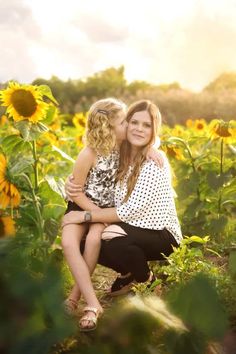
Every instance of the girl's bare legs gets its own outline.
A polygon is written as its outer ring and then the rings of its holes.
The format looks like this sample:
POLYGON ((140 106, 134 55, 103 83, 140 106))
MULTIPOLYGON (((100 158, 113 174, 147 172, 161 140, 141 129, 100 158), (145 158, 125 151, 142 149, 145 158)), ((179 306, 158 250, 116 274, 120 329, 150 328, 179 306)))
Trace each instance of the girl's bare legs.
MULTIPOLYGON (((85 247, 83 255, 83 257, 88 267, 91 276, 96 266, 100 250, 101 244, 101 234, 105 227, 103 224, 97 224, 99 223, 95 224, 91 224, 89 230, 89 231, 86 237, 85 247)), ((69 298, 75 301, 76 302, 78 301, 81 295, 80 289, 76 282, 76 284, 73 287, 71 292, 69 296, 69 298)))
POLYGON ((91 282, 90 274, 89 269, 80 251, 80 242, 86 230, 86 225, 76 224, 69 224, 64 227, 62 233, 62 245, 64 252, 64 254, 72 274, 88 306, 94 307, 101 311, 103 310, 97 298, 91 282))

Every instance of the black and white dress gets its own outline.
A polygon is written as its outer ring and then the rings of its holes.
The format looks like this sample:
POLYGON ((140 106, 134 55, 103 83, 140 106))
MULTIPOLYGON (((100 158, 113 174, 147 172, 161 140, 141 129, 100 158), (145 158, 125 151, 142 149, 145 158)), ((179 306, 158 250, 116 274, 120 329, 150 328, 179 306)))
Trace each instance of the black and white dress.
MULTIPOLYGON (((84 187, 84 193, 92 202, 98 206, 103 208, 108 207, 114 207, 115 181, 117 172, 119 165, 119 151, 114 150, 107 156, 97 155, 97 161, 95 166, 89 171, 84 187)), ((67 209, 65 213, 67 213, 73 210, 82 210, 76 203, 69 201, 67 209)))

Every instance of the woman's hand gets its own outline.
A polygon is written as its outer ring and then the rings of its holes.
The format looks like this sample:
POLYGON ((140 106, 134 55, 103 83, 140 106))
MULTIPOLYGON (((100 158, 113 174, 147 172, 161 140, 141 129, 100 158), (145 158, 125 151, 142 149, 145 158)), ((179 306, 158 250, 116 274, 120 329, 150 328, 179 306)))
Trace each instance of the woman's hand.
POLYGON ((82 192, 83 192, 83 190, 82 186, 77 184, 73 183, 73 179, 74 179, 73 175, 69 175, 66 180, 65 183, 65 190, 66 196, 69 201, 73 201, 72 197, 78 197, 79 193, 82 192))
POLYGON ((65 214, 62 220, 62 225, 61 223, 62 229, 65 226, 69 224, 80 224, 84 222, 84 216, 85 212, 83 211, 70 211, 69 213, 65 214))
POLYGON ((153 160, 158 167, 162 168, 164 165, 164 160, 162 155, 160 151, 155 149, 152 146, 148 151, 146 156, 147 160, 153 160))

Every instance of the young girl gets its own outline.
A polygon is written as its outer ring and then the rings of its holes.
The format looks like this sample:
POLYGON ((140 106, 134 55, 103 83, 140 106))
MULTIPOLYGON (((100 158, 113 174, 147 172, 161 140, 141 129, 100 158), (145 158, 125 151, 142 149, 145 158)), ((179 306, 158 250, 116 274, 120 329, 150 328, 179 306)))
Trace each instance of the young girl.
MULTIPOLYGON (((119 166, 119 148, 122 142, 126 137, 126 129, 127 127, 125 106, 122 102, 112 98, 100 100, 93 104, 89 111, 88 116, 86 134, 86 146, 79 154, 73 170, 74 182, 83 186, 83 191, 77 196, 72 198, 73 201, 68 202, 68 206, 66 214, 71 211, 92 210, 114 206, 114 190, 116 173, 119 166)), ((105 226, 102 222, 90 225, 89 231, 86 238, 85 249, 82 257, 80 250, 80 242, 82 238, 88 230, 88 223, 82 225, 74 224, 67 225, 63 228, 62 235, 62 245, 66 259, 76 283, 65 303, 66 310, 70 313, 74 313, 77 307, 77 301, 82 293, 87 304, 84 310, 85 314, 81 319, 79 325, 82 330, 90 330, 95 329, 98 315, 103 312, 102 308, 95 294, 90 277, 96 265, 100 249, 101 239, 101 234, 105 226)), ((91 221, 88 212, 87 217, 87 222, 91 221)), ((159 162, 159 155, 155 158, 159 162)))
MULTIPOLYGON (((86 134, 86 146, 79 154, 74 166, 73 173, 75 181, 83 186, 83 190, 78 197, 74 197, 68 203, 66 214, 73 210, 87 210, 98 209, 101 207, 110 207, 114 205, 114 188, 115 178, 119 162, 119 146, 126 136, 126 107, 124 103, 112 98, 97 101, 91 107, 88 114, 86 134)), ((83 257, 80 251, 80 242, 82 238, 88 230, 87 224, 81 225, 68 225, 62 229, 62 246, 66 259, 76 283, 69 297, 65 302, 66 312, 72 312, 78 306, 76 301, 79 296, 79 289, 89 307, 84 308, 85 315, 80 322, 80 327, 87 329, 96 325, 96 320, 99 313, 102 313, 102 308, 96 296, 91 282, 90 275, 93 271, 96 265, 100 247, 101 233, 105 226, 102 222, 90 225, 86 239, 86 243, 83 257)))

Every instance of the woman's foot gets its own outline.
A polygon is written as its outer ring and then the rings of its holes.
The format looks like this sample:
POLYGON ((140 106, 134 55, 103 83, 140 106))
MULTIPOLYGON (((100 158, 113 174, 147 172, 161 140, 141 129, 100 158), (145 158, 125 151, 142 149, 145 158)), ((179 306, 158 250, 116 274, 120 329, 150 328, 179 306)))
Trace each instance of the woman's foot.
POLYGON ((68 298, 64 301, 63 305, 65 313, 70 316, 75 316, 77 313, 77 309, 78 305, 77 301, 73 300, 75 299, 68 298))
POLYGON ((129 273, 125 275, 119 275, 113 283, 110 290, 109 295, 111 296, 115 296, 122 295, 128 293, 131 289, 133 285, 134 279, 133 275, 130 273, 129 273))
POLYGON ((85 313, 82 317, 79 322, 79 327, 81 331, 86 332, 95 330, 97 327, 97 323, 99 316, 101 316, 103 312, 103 309, 89 306, 86 306, 83 310, 84 314, 85 313))

